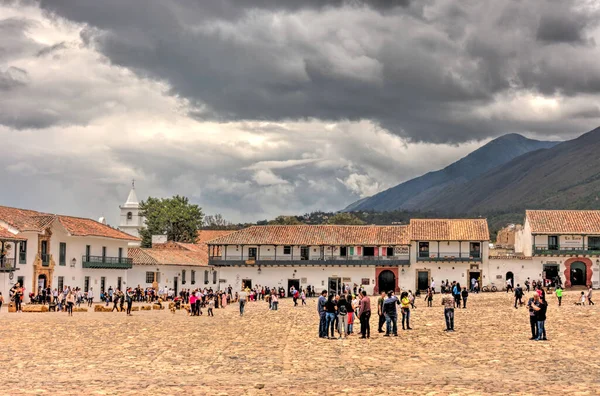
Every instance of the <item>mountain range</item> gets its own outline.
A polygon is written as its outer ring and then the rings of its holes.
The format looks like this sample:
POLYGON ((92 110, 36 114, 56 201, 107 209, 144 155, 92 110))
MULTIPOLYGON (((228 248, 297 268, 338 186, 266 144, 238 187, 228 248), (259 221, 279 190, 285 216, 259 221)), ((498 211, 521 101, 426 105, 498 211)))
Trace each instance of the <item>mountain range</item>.
POLYGON ((472 181, 480 177, 487 172, 507 163, 520 156, 537 150, 551 148, 558 142, 532 140, 517 134, 508 134, 491 141, 463 158, 440 170, 432 172, 410 180, 370 197, 362 199, 346 207, 343 211, 360 211, 364 210, 383 211, 403 210, 412 211, 427 211, 432 210, 431 204, 435 202, 437 209, 454 211, 451 205, 444 207, 439 202, 440 197, 443 203, 444 196, 450 192, 460 191, 472 181))
POLYGON ((535 141, 513 133, 499 137, 445 168, 410 180, 373 196, 358 201, 347 207, 344 211, 383 211, 404 210, 416 212, 430 212, 446 216, 477 216, 496 217, 505 214, 522 217, 524 209, 600 209, 600 127, 571 140, 562 142, 535 141))

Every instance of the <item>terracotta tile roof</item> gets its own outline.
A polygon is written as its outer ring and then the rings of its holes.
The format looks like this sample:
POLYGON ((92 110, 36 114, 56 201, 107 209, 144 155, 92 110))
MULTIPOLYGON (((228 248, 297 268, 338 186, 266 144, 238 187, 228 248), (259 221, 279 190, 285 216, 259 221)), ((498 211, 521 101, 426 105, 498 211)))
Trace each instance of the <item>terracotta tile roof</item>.
POLYGON ((526 210, 526 218, 529 222, 532 233, 547 234, 600 234, 600 210, 526 210))
POLYGON ((366 226, 328 225, 267 225, 265 226, 253 226, 207 242, 213 245, 256 245, 260 244, 283 245, 309 245, 313 246, 324 245, 368 245, 372 246, 401 245, 410 245, 410 239, 408 233, 408 226, 378 226, 370 225, 366 226))
POLYGON ((189 250, 181 248, 166 248, 132 248, 128 249, 128 257, 132 258, 135 265, 169 265, 192 266, 197 266, 202 267, 207 266, 208 260, 208 256, 207 251, 201 252, 189 250))
POLYGON ((0 241, 24 241, 27 239, 18 236, 9 231, 5 229, 0 227, 0 241))
POLYGON ((197 236, 196 242, 198 243, 202 243, 208 241, 228 235, 234 232, 236 232, 236 230, 199 230, 197 236))
POLYGON ((126 240, 139 240, 139 238, 124 233, 109 226, 90 219, 59 215, 52 214, 23 209, 0 206, 0 219, 21 232, 28 231, 32 231, 41 232, 57 219, 61 224, 71 235, 78 236, 94 236, 126 240))
POLYGON ((57 217, 59 221, 70 234, 74 236, 93 236, 136 241, 141 240, 138 238, 91 219, 90 219, 59 215, 57 217))
POLYGON ((410 226, 411 240, 418 241, 429 241, 433 240, 448 241, 486 241, 490 240, 487 219, 411 219, 410 226))

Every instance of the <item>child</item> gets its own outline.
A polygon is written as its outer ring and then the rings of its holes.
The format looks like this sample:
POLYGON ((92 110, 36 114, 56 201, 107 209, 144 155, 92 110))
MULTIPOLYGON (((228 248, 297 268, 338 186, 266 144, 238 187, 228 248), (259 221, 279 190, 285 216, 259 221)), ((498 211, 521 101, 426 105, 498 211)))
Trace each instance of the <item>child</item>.
POLYGON ((575 305, 585 305, 586 298, 584 293, 582 290, 580 300, 581 301, 575 302, 575 305))
POLYGON ((214 299, 215 298, 211 298, 209 301, 208 306, 208 316, 213 316, 214 318, 213 309, 215 304, 214 299))
POLYGON ((463 287, 462 293, 463 305, 463 309, 466 309, 467 300, 469 292, 468 291, 466 288, 467 287, 463 287))
POLYGON ((433 293, 433 289, 428 287, 427 292, 425 299, 427 301, 427 305, 428 307, 432 307, 433 293))
POLYGON ((277 294, 273 294, 272 299, 272 310, 278 310, 278 298, 277 294))
POLYGON ((306 305, 306 292, 304 289, 301 294, 302 305, 306 305))
POLYGON ((558 285, 556 286, 556 290, 555 292, 558 299, 559 306, 561 306, 562 294, 562 289, 560 285, 558 285))
POLYGON ((415 296, 413 295, 411 290, 410 289, 408 293, 408 297, 411 307, 414 309, 416 309, 416 307, 414 303, 415 299, 415 296))

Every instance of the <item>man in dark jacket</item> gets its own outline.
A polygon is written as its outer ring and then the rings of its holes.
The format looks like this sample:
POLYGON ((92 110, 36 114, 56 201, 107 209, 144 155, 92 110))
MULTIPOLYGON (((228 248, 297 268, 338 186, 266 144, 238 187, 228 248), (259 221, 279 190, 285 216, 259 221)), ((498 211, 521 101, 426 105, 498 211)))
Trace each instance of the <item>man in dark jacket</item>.
POLYGON ((397 307, 400 303, 399 299, 398 299, 391 290, 387 295, 388 297, 384 301, 382 310, 383 310, 386 320, 386 334, 383 336, 390 336, 390 332, 392 332, 394 336, 397 336, 397 307))
POLYGON ((517 284, 517 286, 514 291, 515 302, 514 303, 514 308, 517 309, 517 302, 519 302, 519 305, 523 306, 522 296, 523 298, 523 290, 520 286, 520 284, 517 284))

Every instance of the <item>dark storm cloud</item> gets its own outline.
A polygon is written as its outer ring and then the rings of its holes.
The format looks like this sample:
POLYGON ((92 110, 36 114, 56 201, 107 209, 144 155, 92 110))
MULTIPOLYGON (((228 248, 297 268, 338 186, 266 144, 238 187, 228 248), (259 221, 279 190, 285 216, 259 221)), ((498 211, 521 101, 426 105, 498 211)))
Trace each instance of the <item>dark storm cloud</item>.
POLYGON ((222 1, 96 0, 41 0, 42 7, 51 15, 56 15, 89 25, 81 34, 85 42, 102 52, 115 64, 129 68, 141 76, 168 82, 172 94, 190 100, 192 117, 222 121, 239 120, 285 120, 316 119, 329 121, 371 119, 396 134, 414 140, 454 143, 512 132, 528 132, 523 129, 507 130, 514 125, 495 117, 483 117, 477 110, 515 92, 530 92, 534 94, 575 96, 600 93, 600 70, 597 66, 599 52, 591 35, 599 20, 598 12, 576 0, 451 2, 442 0, 412 1, 324 1, 226 0, 222 1))

